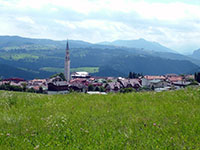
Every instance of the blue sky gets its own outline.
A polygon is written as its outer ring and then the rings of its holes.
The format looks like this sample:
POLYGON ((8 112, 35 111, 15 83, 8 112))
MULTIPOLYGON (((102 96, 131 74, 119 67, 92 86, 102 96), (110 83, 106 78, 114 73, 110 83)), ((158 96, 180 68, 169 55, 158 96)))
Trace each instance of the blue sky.
POLYGON ((128 40, 133 39, 143 38, 150 41, 155 41, 160 43, 179 52, 183 52, 190 53, 194 50, 200 48, 200 0, 0 0, 0 35, 16 35, 35 38, 45 38, 59 40, 69 39, 82 40, 94 43, 105 41, 112 41, 120 39, 128 40))

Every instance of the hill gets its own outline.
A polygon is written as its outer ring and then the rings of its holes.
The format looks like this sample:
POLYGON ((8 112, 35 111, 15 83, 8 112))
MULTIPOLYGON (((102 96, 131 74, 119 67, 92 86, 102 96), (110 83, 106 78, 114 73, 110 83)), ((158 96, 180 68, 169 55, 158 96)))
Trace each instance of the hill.
POLYGON ((178 53, 173 50, 166 47, 156 42, 151 42, 144 39, 140 39, 136 40, 118 40, 111 42, 106 42, 98 43, 104 45, 109 45, 122 47, 135 48, 149 50, 159 52, 167 52, 178 53))
POLYGON ((18 77, 26 79, 31 79, 37 76, 36 73, 30 72, 20 69, 7 65, 3 64, 0 64, 0 76, 3 78, 5 78, 18 77))
POLYGON ((199 70, 199 66, 195 65, 188 61, 179 60, 175 60, 165 59, 157 57, 151 57, 143 55, 144 56, 123 56, 115 58, 115 57, 110 60, 109 65, 104 66, 99 68, 99 72, 95 74, 101 76, 125 76, 124 74, 132 71, 144 74, 145 75, 160 75, 173 73, 178 74, 192 74, 198 70, 199 70), (113 73, 111 74, 111 69, 113 73), (120 63, 120 68, 119 66, 120 63))
MULTIPOLYGON (((135 72, 139 72, 145 74, 156 74, 175 73, 179 74, 186 73, 192 73, 198 70, 200 64, 200 60, 195 59, 175 53, 165 52, 158 52, 135 48, 131 48, 111 46, 100 45, 88 43, 83 41, 69 40, 70 46, 70 55, 72 72, 76 70, 82 71, 86 71, 90 70, 93 75, 100 76, 127 76, 130 71, 135 72)), ((64 62, 66 41, 56 41, 45 39, 36 39, 24 38, 16 36, 0 36, 0 64, 3 64, 14 67, 32 74, 25 78, 27 79, 31 76, 39 78, 46 78, 58 72, 63 71, 64 66, 64 62)), ((9 71, 2 68, 1 72, 5 73, 0 75, 0 76, 9 77, 15 74, 9 74, 9 71), (4 76, 6 72, 7 76, 4 76)), ((16 69, 12 70, 15 71, 16 69)))
MULTIPOLYGON (((66 40, 64 41, 58 41, 47 39, 40 39, 26 38, 18 36, 0 36, 0 50, 18 50, 22 49, 27 50, 54 50, 61 49, 65 48, 66 44, 66 40)), ((102 45, 94 44, 88 42, 77 40, 69 40, 70 46, 72 48, 84 48, 89 47, 100 48, 104 48, 113 47, 111 46, 106 46, 102 45)))
POLYGON ((17 77, 22 78, 28 80, 36 78, 45 78, 50 76, 51 74, 52 76, 52 73, 45 71, 36 72, 38 71, 29 70, 24 68, 18 68, 8 65, 4 64, 0 64, 0 78, 8 78, 17 77))
POLYGON ((192 55, 192 57, 197 58, 195 59, 200 59, 200 49, 198 49, 194 51, 192 55))
POLYGON ((183 90, 157 93, 151 92, 123 94, 95 95, 78 94, 58 95, 51 96, 26 93, 20 93, 0 91, 0 149, 88 149, 133 149, 166 149, 199 149, 200 130, 199 126, 200 122, 200 89, 194 89, 190 88, 183 90))

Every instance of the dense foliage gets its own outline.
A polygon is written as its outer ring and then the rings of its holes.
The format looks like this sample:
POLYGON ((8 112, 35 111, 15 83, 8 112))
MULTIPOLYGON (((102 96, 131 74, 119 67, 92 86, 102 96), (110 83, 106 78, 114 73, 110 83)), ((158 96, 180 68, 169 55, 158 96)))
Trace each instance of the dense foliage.
MULTIPOLYGON (((179 54, 171 53, 154 52, 150 50, 145 50, 134 48, 117 47, 91 44, 86 42, 79 41, 75 41, 69 40, 70 48, 70 55, 71 65, 72 71, 88 71, 96 76, 120 76, 127 77, 127 74, 131 71, 151 75, 171 73, 175 73, 180 74, 182 73, 187 74, 196 72, 199 68, 196 64, 200 64, 198 60, 194 60, 179 54)), ((0 37, 0 76, 3 76, 4 78, 13 77, 19 77, 27 79, 38 78, 46 78, 54 74, 59 72, 63 72, 64 65, 65 51, 66 41, 59 41, 45 40, 31 39, 16 37, 0 37)))
POLYGON ((200 83, 200 72, 196 72, 198 73, 195 73, 195 80, 200 83))
POLYGON ((199 149, 200 145, 200 89, 189 88, 182 90, 156 93, 154 92, 134 93, 120 94, 98 95, 76 94, 76 93, 65 95, 56 95, 52 96, 27 93, 20 93, 0 91, 0 149, 89 149, 145 149, 172 149, 199 149))

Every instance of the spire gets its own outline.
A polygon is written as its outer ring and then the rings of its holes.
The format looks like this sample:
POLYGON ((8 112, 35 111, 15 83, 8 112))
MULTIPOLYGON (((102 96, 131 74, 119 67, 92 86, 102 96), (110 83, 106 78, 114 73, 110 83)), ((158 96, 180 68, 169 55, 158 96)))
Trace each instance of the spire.
POLYGON ((69 43, 67 39, 66 49, 65 62, 65 74, 64 72, 65 76, 65 77, 68 83, 70 80, 70 60, 69 47, 69 43))
POLYGON ((69 49, 68 39, 67 41, 66 50, 70 50, 69 49))

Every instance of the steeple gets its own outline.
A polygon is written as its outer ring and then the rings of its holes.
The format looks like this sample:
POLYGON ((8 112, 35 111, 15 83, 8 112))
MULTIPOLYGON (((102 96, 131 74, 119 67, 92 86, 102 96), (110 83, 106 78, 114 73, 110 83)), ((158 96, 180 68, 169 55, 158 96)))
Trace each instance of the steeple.
POLYGON ((66 50, 70 50, 69 49, 68 39, 67 41, 66 50))
POLYGON ((68 83, 70 80, 70 59, 69 48, 69 44, 67 39, 66 49, 65 62, 65 73, 64 71, 65 77, 68 83))

